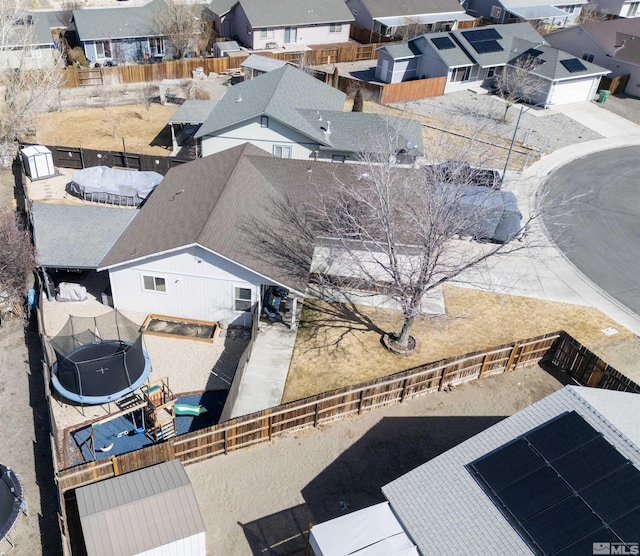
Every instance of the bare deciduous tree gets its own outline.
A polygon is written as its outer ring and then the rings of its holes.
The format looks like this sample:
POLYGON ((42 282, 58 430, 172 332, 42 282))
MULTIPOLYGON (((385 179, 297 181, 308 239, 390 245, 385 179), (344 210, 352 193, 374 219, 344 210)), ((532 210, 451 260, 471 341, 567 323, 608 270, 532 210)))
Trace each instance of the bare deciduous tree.
POLYGON ((34 57, 31 51, 35 42, 32 15, 22 8, 18 0, 0 0, 0 161, 4 164, 9 162, 15 150, 15 142, 35 129, 35 113, 48 94, 59 86, 61 79, 62 58, 58 50, 53 49, 50 56, 34 57))
POLYGON ((604 21, 608 19, 607 13, 599 12, 597 6, 594 2, 590 2, 581 6, 580 13, 577 19, 577 23, 581 24, 593 22, 604 21))
POLYGON ((21 224, 15 212, 9 209, 0 209, 0 304, 6 307, 16 303, 20 303, 23 298, 27 274, 35 268, 35 254, 28 230, 21 224))
POLYGON ((509 109, 518 101, 526 102, 530 102, 534 99, 536 94, 541 90, 543 80, 534 73, 540 64, 540 62, 532 52, 531 54, 531 50, 525 52, 497 71, 495 77, 495 85, 497 89, 497 93, 503 100, 506 105, 500 121, 506 122, 509 109))
POLYGON ((188 52, 196 49, 198 40, 202 30, 201 21, 202 9, 200 5, 181 2, 177 0, 165 0, 164 4, 156 13, 154 17, 154 26, 159 35, 167 38, 174 50, 174 58, 183 58, 188 52))

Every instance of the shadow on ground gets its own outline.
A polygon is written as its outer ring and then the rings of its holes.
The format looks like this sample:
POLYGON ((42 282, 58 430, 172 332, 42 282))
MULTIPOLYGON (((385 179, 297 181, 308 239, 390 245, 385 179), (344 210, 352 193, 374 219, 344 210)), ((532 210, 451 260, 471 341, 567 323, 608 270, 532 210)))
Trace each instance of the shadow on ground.
POLYGON ((341 455, 301 491, 306 503, 241 525, 254 555, 288 556, 305 554, 309 525, 339 517, 349 511, 355 511, 385 501, 380 488, 386 484, 502 420, 504 416, 485 417, 420 417, 384 418, 359 441, 341 455))
POLYGON ((62 554, 61 542, 57 519, 57 511, 59 506, 57 491, 54 480, 53 465, 50 440, 50 423, 44 385, 42 363, 43 357, 35 319, 25 329, 25 342, 28 350, 30 403, 33 413, 35 436, 35 441, 33 446, 35 466, 36 480, 39 487, 42 512, 38 517, 40 529, 42 552, 44 556, 62 554))

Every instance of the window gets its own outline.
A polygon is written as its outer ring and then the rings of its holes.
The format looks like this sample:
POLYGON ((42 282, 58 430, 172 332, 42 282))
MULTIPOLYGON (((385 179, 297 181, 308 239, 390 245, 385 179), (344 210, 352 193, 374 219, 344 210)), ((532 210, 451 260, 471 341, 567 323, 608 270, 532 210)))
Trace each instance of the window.
POLYGON ((236 287, 234 289, 234 311, 250 311, 252 304, 252 291, 250 288, 236 287))
POLYGON ((165 52, 164 39, 159 37, 157 38, 149 38, 151 56, 156 57, 160 57, 164 56, 165 52))
POLYGON ((285 37, 284 42, 288 44, 295 43, 297 42, 297 27, 285 27, 284 32, 285 30, 285 37))
POLYGON ((330 26, 329 32, 332 33, 340 33, 342 30, 342 25, 339 23, 331 23, 330 26))
POLYGON ((346 159, 346 156, 344 155, 332 155, 332 162, 337 163, 344 163, 346 159))
POLYGON ((557 8, 571 14, 575 13, 576 7, 576 5, 564 5, 562 6, 557 6, 557 8))
POLYGON ((594 58, 594 54, 588 53, 586 53, 586 52, 582 54, 582 59, 588 62, 593 62, 594 58))
POLYGON ((267 116, 261 116, 260 125, 263 128, 268 128, 269 126, 269 117, 267 116))
POLYGON ((628 9, 626 17, 636 17, 638 13, 638 11, 640 7, 640 2, 633 2, 628 4, 628 9))
POLYGON ((491 67, 487 68, 487 78, 493 78, 495 75, 496 67, 491 67))
POLYGON ((252 35, 252 29, 250 25, 247 25, 246 29, 247 35, 252 35))
POLYGON ((274 38, 274 28, 268 28, 264 29, 260 29, 260 38, 263 39, 267 39, 274 38))
POLYGON ((470 71, 470 67, 465 67, 463 68, 455 68, 452 72, 450 82, 461 82, 469 80, 470 71))
POLYGON ((111 58, 111 46, 109 41, 98 41, 95 43, 96 51, 96 58, 100 60, 100 59, 111 58))
POLYGON ((287 158, 287 159, 291 158, 291 147, 289 146, 275 145, 273 147, 273 155, 280 158, 287 158))
POLYGON ((501 7, 497 6, 492 6, 491 11, 491 18, 496 19, 494 20, 499 20, 502 14, 502 10, 501 7))
POLYGON ((165 278, 160 277, 156 276, 144 275, 143 278, 143 284, 144 290, 151 291, 162 292, 166 292, 166 283, 165 278))

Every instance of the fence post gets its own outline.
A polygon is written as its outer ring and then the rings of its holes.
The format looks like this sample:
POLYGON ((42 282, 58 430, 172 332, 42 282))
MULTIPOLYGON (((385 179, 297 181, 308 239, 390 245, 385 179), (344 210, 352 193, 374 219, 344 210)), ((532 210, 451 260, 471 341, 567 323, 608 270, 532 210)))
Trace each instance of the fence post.
POLYGON ((400 403, 404 403, 403 402, 405 398, 407 389, 408 377, 403 381, 403 385, 401 394, 400 399, 400 403))
POLYGON ((358 414, 359 416, 362 412, 364 399, 364 394, 365 390, 363 389, 360 394, 358 410, 358 414))
POLYGON ((483 378, 484 373, 485 373, 488 361, 488 353, 485 353, 480 371, 478 378, 479 379, 483 378))
POLYGON ((318 427, 319 417, 319 402, 316 402, 315 407, 314 425, 314 429, 318 427))
POLYGON ((446 367, 442 369, 441 374, 442 372, 438 388, 438 391, 441 391, 444 385, 444 382, 446 374, 446 367))
POLYGON ((119 468, 118 463, 117 456, 112 456, 111 459, 111 461, 113 469, 114 476, 118 476, 119 474, 119 468))
POLYGON ((513 345, 512 351, 506 366, 505 367, 504 372, 509 372, 513 363, 516 353, 519 349, 520 345, 517 343, 513 345))

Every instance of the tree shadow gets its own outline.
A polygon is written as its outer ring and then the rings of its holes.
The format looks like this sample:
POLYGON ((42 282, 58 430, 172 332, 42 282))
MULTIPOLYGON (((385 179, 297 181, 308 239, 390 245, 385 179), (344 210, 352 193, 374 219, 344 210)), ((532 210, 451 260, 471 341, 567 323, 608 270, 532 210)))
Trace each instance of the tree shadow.
POLYGON ((386 501, 381 490, 383 486, 506 418, 506 416, 492 416, 470 417, 451 416, 447 417, 385 417, 364 436, 343 453, 301 490, 305 503, 241 525, 254 555, 270 555, 285 556, 305 554, 309 525, 323 522, 343 515, 347 512, 359 510, 386 501))
POLYGON ((57 518, 57 510, 59 506, 58 493, 55 483, 50 438, 51 425, 46 397, 42 366, 43 356, 35 318, 25 328, 25 342, 28 352, 29 375, 28 379, 29 387, 30 404, 33 414, 35 437, 33 445, 36 480, 40 490, 41 512, 38 516, 42 550, 44 556, 62 554, 61 541, 57 518))

